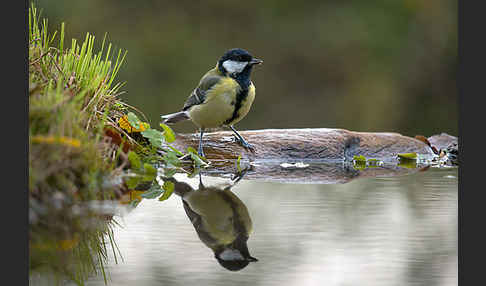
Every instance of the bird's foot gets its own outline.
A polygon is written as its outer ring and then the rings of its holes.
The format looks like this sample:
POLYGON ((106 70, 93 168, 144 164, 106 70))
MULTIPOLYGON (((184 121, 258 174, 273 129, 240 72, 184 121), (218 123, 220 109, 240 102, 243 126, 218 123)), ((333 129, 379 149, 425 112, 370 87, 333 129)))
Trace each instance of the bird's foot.
POLYGON ((251 144, 243 140, 244 141, 240 141, 240 144, 245 148, 253 152, 255 151, 255 147, 251 144))
POLYGON ((198 153, 199 157, 204 158, 202 159, 206 159, 206 156, 204 152, 202 147, 199 147, 198 149, 198 153))
POLYGON ((245 148, 253 152, 255 151, 255 147, 251 144, 246 141, 242 138, 237 137, 239 136, 234 135, 235 141, 245 148))
POLYGON ((231 175, 231 179, 233 187, 236 183, 237 183, 243 178, 245 174, 253 168, 251 167, 247 167, 243 169, 242 169, 231 175))

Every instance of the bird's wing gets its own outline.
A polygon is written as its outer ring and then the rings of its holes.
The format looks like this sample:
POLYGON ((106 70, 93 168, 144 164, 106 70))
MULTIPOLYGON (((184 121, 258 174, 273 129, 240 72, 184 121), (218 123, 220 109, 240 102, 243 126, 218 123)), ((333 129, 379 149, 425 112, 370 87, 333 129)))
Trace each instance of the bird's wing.
POLYGON ((187 215, 194 227, 198 236, 202 242, 206 245, 211 248, 212 245, 214 245, 218 244, 218 241, 214 238, 206 231, 202 225, 202 220, 201 215, 200 215, 192 210, 189 205, 185 200, 182 200, 185 211, 187 215))
POLYGON ((206 93, 215 85, 220 81, 222 77, 218 75, 210 74, 206 74, 201 80, 198 86, 193 91, 186 101, 183 107, 183 111, 184 111, 195 105, 203 104, 206 98, 206 93))

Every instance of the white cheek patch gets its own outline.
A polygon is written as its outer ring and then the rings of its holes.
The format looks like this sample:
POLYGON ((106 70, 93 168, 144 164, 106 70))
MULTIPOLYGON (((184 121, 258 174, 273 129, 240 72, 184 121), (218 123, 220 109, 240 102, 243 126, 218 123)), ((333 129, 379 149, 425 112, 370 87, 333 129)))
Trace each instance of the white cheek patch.
POLYGON ((227 249, 223 251, 219 256, 220 259, 228 261, 231 260, 231 261, 238 260, 244 260, 244 258, 238 250, 231 249, 227 249))
POLYGON ((241 73, 248 63, 249 62, 241 62, 229 60, 225 60, 227 61, 223 62, 223 66, 229 74, 230 73, 241 73))

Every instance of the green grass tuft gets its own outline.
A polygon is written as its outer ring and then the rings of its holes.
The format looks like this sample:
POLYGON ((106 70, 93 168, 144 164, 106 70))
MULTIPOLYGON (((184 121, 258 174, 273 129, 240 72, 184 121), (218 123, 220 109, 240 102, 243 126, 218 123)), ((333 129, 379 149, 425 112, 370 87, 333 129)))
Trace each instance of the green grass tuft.
MULTIPOLYGON (((167 125, 160 125, 161 131, 150 128, 150 124, 139 119, 135 112, 147 119, 141 111, 119 100, 124 83, 117 82, 116 78, 128 52, 120 50, 115 51, 104 35, 100 50, 95 50, 95 36, 87 33, 82 42, 72 38, 70 44, 65 43, 65 24, 61 23, 60 32, 48 33, 48 19, 42 19, 35 5, 31 4, 28 15, 29 49, 29 210, 30 269, 31 274, 47 269, 56 274, 55 285, 67 277, 81 286, 89 275, 101 273, 107 282, 107 274, 104 268, 108 254, 106 246, 108 242, 112 245, 114 260, 118 261, 112 227, 113 220, 111 216, 89 207, 89 201, 104 201, 134 205, 132 198, 127 203, 124 198, 133 194, 138 202, 143 198, 138 193, 148 190, 155 180, 157 170, 150 164, 157 164, 167 169, 165 176, 171 176, 180 169, 180 157, 192 158, 196 167, 205 166, 204 162, 194 153, 184 154, 168 144, 176 139, 174 133, 167 125)), ((168 199, 171 189, 164 185, 165 192, 161 200, 168 199)))
POLYGON ((94 50, 95 36, 88 34, 80 44, 74 38, 69 45, 65 45, 65 24, 61 24, 60 32, 48 33, 48 19, 41 19, 37 8, 32 4, 29 9, 29 162, 29 211, 30 269, 31 273, 48 269, 51 273, 55 273, 55 285, 67 278, 81 285, 89 275, 101 272, 105 276, 104 263, 108 255, 106 244, 111 244, 113 251, 117 248, 114 242, 111 216, 101 214, 84 204, 92 200, 113 200, 123 188, 123 184, 106 184, 121 174, 120 147, 110 142, 103 131, 110 126, 121 133, 122 129, 116 124, 116 119, 127 112, 127 105, 117 99, 123 84, 114 81, 126 55, 126 51, 113 52, 112 45, 105 42, 106 34, 100 51, 94 50))

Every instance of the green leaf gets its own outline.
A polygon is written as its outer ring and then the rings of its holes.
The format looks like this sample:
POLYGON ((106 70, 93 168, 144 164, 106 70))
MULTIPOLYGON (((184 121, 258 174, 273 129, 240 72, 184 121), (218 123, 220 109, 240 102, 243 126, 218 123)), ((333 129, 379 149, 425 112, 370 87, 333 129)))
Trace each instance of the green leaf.
POLYGON ((380 160, 376 159, 369 159, 367 160, 368 166, 372 168, 381 166, 384 163, 380 160))
POLYGON ((157 173, 157 170, 152 165, 148 163, 144 163, 144 170, 147 175, 154 175, 154 177, 157 173))
POLYGON ((354 157, 353 155, 353 167, 358 170, 362 170, 366 168, 366 158, 362 155, 358 155, 360 156, 355 155, 354 157))
POLYGON ((136 188, 142 180, 142 177, 140 176, 132 176, 125 180, 125 184, 126 184, 128 189, 132 190, 136 188))
POLYGON ((154 181, 157 175, 157 171, 152 165, 148 163, 144 163, 144 168, 143 181, 146 182, 154 181))
POLYGON ((413 169, 417 168, 417 162, 416 160, 404 159, 405 160, 400 160, 400 161, 397 165, 397 166, 410 169, 413 169))
POLYGON ((168 199, 172 194, 174 190, 175 184, 169 181, 165 181, 162 187, 164 189, 164 193, 163 194, 159 199, 159 201, 163 201, 168 199))
POLYGON ((127 119, 130 125, 134 128, 139 128, 141 122, 138 118, 133 112, 129 112, 127 115, 127 119))
POLYGON ((167 167, 169 167, 169 168, 173 166, 177 167, 181 165, 181 163, 175 152, 168 152, 161 158, 167 163, 167 167))
POLYGON ((163 141, 159 139, 151 139, 153 138, 149 139, 150 144, 155 147, 158 148, 163 148, 163 144, 162 146, 163 141))
POLYGON ((153 199, 157 197, 162 194, 163 191, 157 181, 154 181, 154 182, 148 191, 147 191, 140 195, 141 197, 149 199, 153 199))
POLYGON ((192 153, 197 154, 197 152, 194 148, 189 146, 188 148, 187 146, 187 151, 188 153, 192 153))
POLYGON ((139 156, 133 151, 129 151, 128 155, 128 159, 132 168, 137 170, 141 168, 141 162, 139 156))
POLYGON ((145 182, 150 182, 154 181, 154 180, 156 177, 156 175, 152 175, 150 174, 148 175, 143 175, 142 177, 142 181, 145 182))
POLYGON ((150 143, 155 147, 160 148, 164 147, 162 145, 163 141, 164 143, 165 138, 163 134, 159 131, 155 129, 151 129, 151 128, 141 132, 142 136, 143 136, 148 139, 149 139, 150 143))
POLYGON ((159 186, 157 189, 151 189, 148 191, 142 194, 141 193, 141 197, 148 199, 152 199, 156 198, 163 193, 159 186))
POLYGON ((180 151, 174 147, 169 145, 167 146, 178 155, 183 156, 184 154, 180 151))
POLYGON ((164 133, 163 134, 165 137, 166 142, 170 143, 174 141, 175 141, 175 135, 173 131, 170 127, 163 123, 160 123, 160 126, 164 129, 164 133))
POLYGON ((140 203, 140 199, 135 199, 133 200, 129 203, 130 207, 134 208, 140 203))
POLYGON ((207 165, 201 157, 200 158, 197 152, 194 148, 188 146, 187 151, 190 155, 195 164, 196 167, 204 166, 207 165))
POLYGON ((200 173, 201 169, 199 168, 194 168, 192 172, 193 173, 191 173, 188 175, 186 176, 189 178, 193 178, 200 173))
POLYGON ((413 153, 399 153, 398 156, 400 159, 415 160, 417 159, 417 153, 415 152, 411 152, 413 153))
POLYGON ((169 177, 167 178, 173 177, 173 176, 177 171, 177 169, 173 168, 165 168, 163 169, 164 173, 164 177, 169 177))
POLYGON ((364 170, 366 167, 366 163, 361 161, 356 161, 353 165, 354 168, 358 170, 364 170))
POLYGON ((241 155, 239 155, 237 159, 236 164, 238 172, 241 172, 241 167, 240 163, 241 159, 241 155))
POLYGON ((353 155, 353 160, 357 162, 366 162, 366 158, 362 155, 358 155, 360 156, 355 155, 354 157, 353 155))
POLYGON ((160 131, 151 128, 141 132, 141 134, 146 138, 151 139, 158 139, 162 140, 164 139, 164 135, 160 131))

